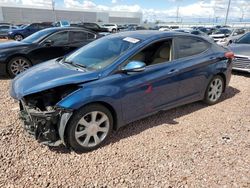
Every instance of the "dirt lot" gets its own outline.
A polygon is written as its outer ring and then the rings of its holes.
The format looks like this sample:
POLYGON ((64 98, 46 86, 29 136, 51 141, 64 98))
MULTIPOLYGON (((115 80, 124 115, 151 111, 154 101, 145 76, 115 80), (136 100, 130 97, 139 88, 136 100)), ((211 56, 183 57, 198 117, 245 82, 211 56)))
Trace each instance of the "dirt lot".
POLYGON ((79 155, 63 147, 55 148, 49 148, 39 144, 23 131, 21 122, 18 118, 18 105, 8 96, 9 80, 0 80, 0 113, 1 117, 0 122, 0 187, 73 187, 170 187, 250 187, 250 76, 239 74, 233 76, 230 85, 221 102, 216 105, 208 107, 200 102, 160 113, 129 125, 116 132, 107 142, 105 146, 95 151, 79 155))

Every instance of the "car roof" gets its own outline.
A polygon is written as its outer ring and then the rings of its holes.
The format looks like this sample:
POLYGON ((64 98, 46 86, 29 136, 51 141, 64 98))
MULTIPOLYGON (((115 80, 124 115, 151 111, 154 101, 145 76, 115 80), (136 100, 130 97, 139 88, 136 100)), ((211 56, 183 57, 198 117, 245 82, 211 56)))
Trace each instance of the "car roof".
POLYGON ((193 35, 185 33, 169 31, 159 31, 151 30, 153 31, 147 30, 142 30, 140 31, 130 31, 118 33, 116 34, 108 35, 110 38, 119 36, 122 37, 128 37, 135 38, 141 40, 146 40, 156 38, 166 37, 181 36, 185 35, 189 36, 193 36, 193 35))
POLYGON ((49 27, 51 28, 46 28, 45 30, 53 32, 62 31, 78 30, 86 31, 89 32, 97 34, 98 33, 96 33, 91 30, 85 28, 79 27, 49 27))

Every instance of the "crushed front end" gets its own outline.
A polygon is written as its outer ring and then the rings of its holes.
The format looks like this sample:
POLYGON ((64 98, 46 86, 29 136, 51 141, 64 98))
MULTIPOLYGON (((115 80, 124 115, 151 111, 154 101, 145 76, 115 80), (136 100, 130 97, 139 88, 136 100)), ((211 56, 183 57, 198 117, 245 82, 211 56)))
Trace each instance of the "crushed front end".
POLYGON ((25 130, 30 134, 34 136, 36 140, 46 145, 53 146, 57 146, 64 143, 64 131, 67 123, 73 112, 69 109, 65 109, 57 107, 56 104, 65 97, 77 89, 75 86, 71 86, 69 87, 63 87, 52 89, 38 93, 26 96, 19 101, 20 109, 20 117, 23 121, 25 130))

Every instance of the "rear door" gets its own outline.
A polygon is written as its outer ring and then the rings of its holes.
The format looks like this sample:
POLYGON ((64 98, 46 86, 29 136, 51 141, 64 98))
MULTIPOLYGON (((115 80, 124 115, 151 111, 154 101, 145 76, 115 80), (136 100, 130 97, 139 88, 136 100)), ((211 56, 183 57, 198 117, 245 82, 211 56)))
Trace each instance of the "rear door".
POLYGON ((213 64, 216 62, 211 55, 213 53, 211 49, 211 44, 199 38, 194 37, 190 37, 184 36, 186 37, 177 37, 174 39, 175 53, 176 62, 178 65, 178 77, 180 85, 178 95, 179 103, 188 103, 197 100, 201 99, 203 94, 204 89, 206 86, 208 78, 212 71, 213 64))

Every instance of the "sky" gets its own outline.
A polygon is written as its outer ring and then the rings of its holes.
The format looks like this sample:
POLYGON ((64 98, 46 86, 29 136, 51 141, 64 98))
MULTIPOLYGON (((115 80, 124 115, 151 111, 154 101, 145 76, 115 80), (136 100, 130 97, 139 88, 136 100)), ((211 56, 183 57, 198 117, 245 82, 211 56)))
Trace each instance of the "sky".
MULTIPOLYGON (((203 20, 211 20, 216 18, 219 20, 225 19, 226 11, 229 0, 55 0, 55 8, 80 9, 85 9, 107 11, 120 11, 143 12, 143 20, 152 21, 158 20, 165 21, 177 17, 177 7, 179 7, 179 19, 186 20, 192 18, 203 20)), ((232 0, 229 15, 229 19, 236 21, 246 20, 250 18, 250 0, 232 0)), ((14 4, 31 5, 29 6, 45 7, 52 8, 52 0, 0 0, 0 4, 8 4, 6 5, 14 4)))

